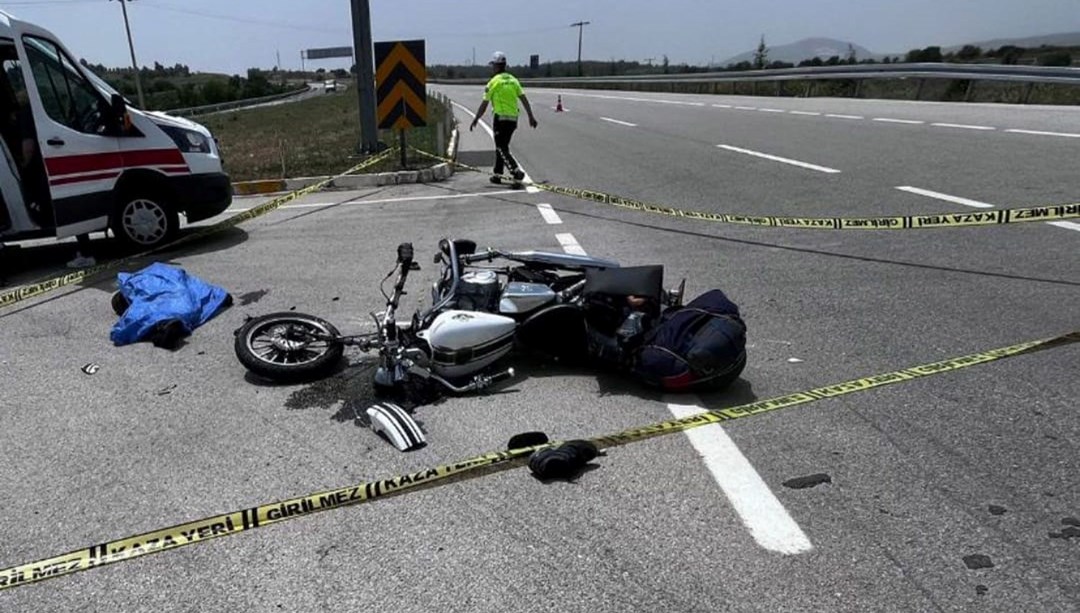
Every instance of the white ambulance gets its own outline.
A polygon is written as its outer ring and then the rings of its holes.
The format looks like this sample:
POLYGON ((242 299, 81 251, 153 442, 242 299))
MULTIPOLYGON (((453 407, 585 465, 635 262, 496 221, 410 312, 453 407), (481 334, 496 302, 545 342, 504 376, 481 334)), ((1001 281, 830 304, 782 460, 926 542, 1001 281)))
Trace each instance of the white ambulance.
POLYGON ((47 237, 68 237, 111 229, 120 240, 143 250, 163 244, 176 237, 182 212, 189 223, 209 218, 226 210, 232 201, 232 188, 214 138, 206 128, 189 120, 137 109, 84 66, 49 32, 0 10, 0 147, 4 159, 0 161, 0 243, 47 237))

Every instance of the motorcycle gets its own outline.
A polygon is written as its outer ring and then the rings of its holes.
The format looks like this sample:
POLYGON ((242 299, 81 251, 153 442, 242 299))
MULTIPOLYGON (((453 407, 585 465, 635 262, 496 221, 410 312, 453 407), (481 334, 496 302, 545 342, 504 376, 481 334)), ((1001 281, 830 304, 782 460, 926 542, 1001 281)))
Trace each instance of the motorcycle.
POLYGON ((409 274, 420 270, 411 242, 397 247, 397 263, 379 286, 386 301, 384 311, 371 314, 377 330, 370 334, 342 335, 334 325, 316 316, 294 312, 273 313, 248 320, 235 334, 235 352, 240 362, 252 373, 273 381, 298 382, 327 376, 338 366, 347 346, 379 355, 373 383, 378 391, 399 390, 412 383, 433 382, 446 391, 457 394, 482 391, 515 375, 513 367, 491 373, 488 369, 518 346, 558 358, 620 365, 625 348, 640 339, 665 306, 680 306, 686 281, 676 290, 662 290, 663 266, 623 267, 617 262, 596 257, 538 251, 477 250, 475 241, 442 239, 433 261, 442 268, 431 290, 431 307, 415 312, 408 322, 398 322, 397 313, 409 274), (586 300, 586 285, 594 296, 617 297, 606 301, 586 300), (397 277, 390 295, 382 287, 397 272, 397 277), (505 262, 502 267, 480 266, 498 261, 505 262))

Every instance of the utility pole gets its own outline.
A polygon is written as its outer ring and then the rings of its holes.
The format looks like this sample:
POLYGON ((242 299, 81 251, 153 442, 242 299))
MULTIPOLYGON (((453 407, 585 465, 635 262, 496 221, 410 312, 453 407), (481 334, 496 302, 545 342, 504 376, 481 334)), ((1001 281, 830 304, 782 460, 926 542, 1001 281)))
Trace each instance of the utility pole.
POLYGON ((370 18, 369 0, 351 0, 354 42, 354 53, 357 70, 356 79, 359 102, 361 137, 359 152, 368 154, 377 153, 380 149, 377 132, 373 48, 370 18))
POLYGON ((588 21, 580 21, 570 25, 570 27, 578 27, 579 31, 578 57, 577 61, 578 67, 578 77, 583 76, 582 65, 582 43, 583 27, 592 23, 588 21))
POLYGON ((146 107, 141 80, 140 70, 136 59, 129 21, 126 7, 126 3, 133 0, 119 0, 122 10, 126 29, 133 68, 135 72, 135 80, 138 94, 139 104, 141 108, 145 109, 146 107))

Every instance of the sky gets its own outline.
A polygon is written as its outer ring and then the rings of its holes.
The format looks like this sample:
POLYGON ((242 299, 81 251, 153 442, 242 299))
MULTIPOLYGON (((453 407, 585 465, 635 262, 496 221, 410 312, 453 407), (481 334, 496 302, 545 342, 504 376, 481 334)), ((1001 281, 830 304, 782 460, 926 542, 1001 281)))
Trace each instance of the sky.
MULTIPOLYGON (((569 24, 584 20, 583 59, 659 61, 666 54, 672 63, 708 64, 753 49, 763 34, 768 44, 778 46, 809 37, 823 36, 857 43, 876 53, 904 54, 907 50, 932 45, 948 46, 987 39, 1080 31, 1080 0, 593 0, 573 2, 561 0, 370 0, 373 40, 425 39, 428 64, 447 63, 486 63, 495 49, 506 53, 512 64, 527 64, 530 54, 540 54, 541 61, 577 59, 578 30, 569 24)), ((142 65, 183 63, 198 71, 243 74, 250 67, 273 68, 280 53, 282 68, 299 69, 301 49, 352 45, 350 0, 130 0, 128 7, 137 58, 142 65)), ((0 0, 0 9, 53 31, 76 57, 109 66, 131 65, 119 0, 0 0)), ((307 63, 307 67, 348 68, 349 60, 322 60, 307 63)))

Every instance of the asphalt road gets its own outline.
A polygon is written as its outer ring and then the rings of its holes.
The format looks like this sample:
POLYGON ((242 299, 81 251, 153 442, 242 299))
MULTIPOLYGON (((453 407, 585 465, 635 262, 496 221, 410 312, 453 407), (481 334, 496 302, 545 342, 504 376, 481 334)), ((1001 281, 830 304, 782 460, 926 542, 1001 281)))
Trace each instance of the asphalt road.
MULTIPOLYGON (((539 429, 556 438, 591 436, 668 419, 681 403, 717 408, 1072 331, 1078 327, 1080 224, 876 233, 743 228, 653 216, 540 193, 505 192, 474 173, 460 173, 447 183, 318 194, 165 258, 236 295, 238 304, 197 331, 180 351, 110 345, 109 283, 80 288, 31 307, 0 312, 0 370, 2 380, 0 567, 191 519, 456 460, 503 447, 512 433, 539 429), (700 398, 663 398, 625 380, 539 364, 521 364, 521 377, 496 395, 448 399, 418 410, 432 445, 403 455, 353 423, 349 412, 370 400, 369 370, 354 367, 326 382, 302 386, 260 386, 247 379, 232 352, 232 332, 247 316, 294 308, 326 317, 345 331, 363 331, 398 242, 412 241, 422 255, 448 234, 504 248, 574 248, 630 264, 663 263, 669 287, 686 276, 690 295, 720 287, 739 304, 749 325, 752 353, 742 381, 726 393, 700 398), (92 377, 79 370, 89 361, 102 366, 92 377)), ((700 430, 693 443, 680 434, 614 449, 574 483, 540 483, 518 468, 365 505, 321 514, 0 594, 0 611, 128 611, 497 610, 550 611, 1074 611, 1080 609, 1080 538, 1067 538, 1080 512, 1079 348, 1074 345, 700 430), (794 490, 785 481, 825 473, 830 482, 794 490)), ((608 191, 689 209, 749 214, 863 216, 974 210, 971 201, 1000 207, 1072 202, 1080 192, 1076 167, 1080 109, 663 95, 610 92, 562 92, 566 113, 554 113, 556 90, 529 91, 542 125, 515 134, 514 149, 534 180, 608 191)), ((463 162, 487 164, 492 156, 490 137, 480 128, 463 136, 463 162)), ((32 247, 19 256, 39 274, 63 260, 56 247, 32 247)), ((479 105, 479 88, 439 88, 471 110, 479 105)), ((432 271, 427 256, 409 303, 422 299, 432 271)))

